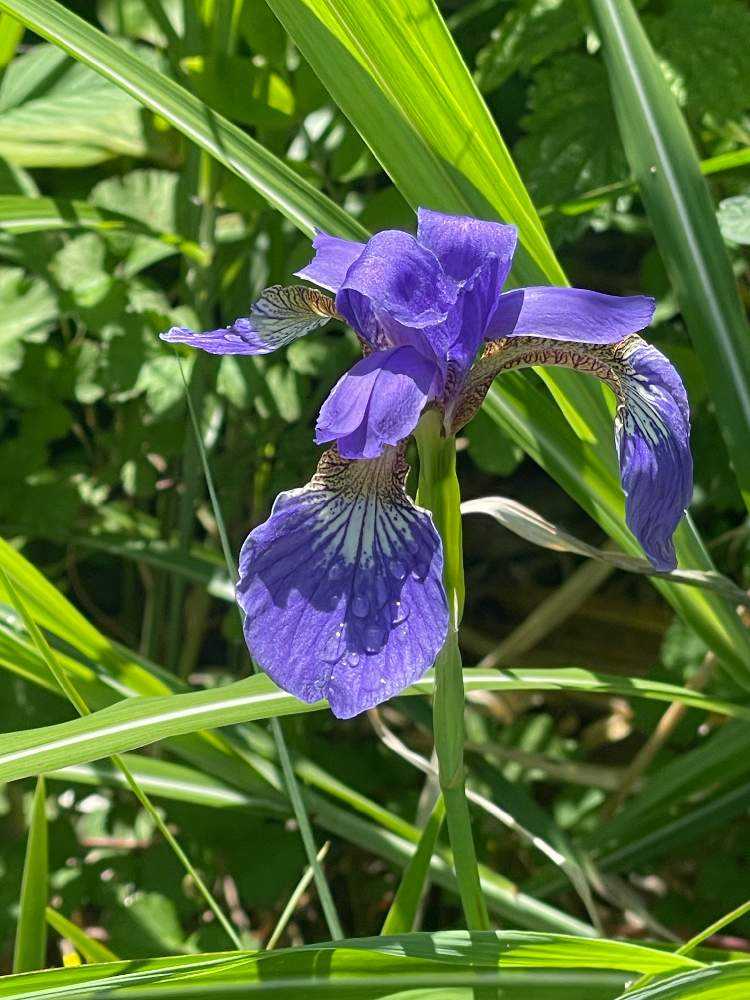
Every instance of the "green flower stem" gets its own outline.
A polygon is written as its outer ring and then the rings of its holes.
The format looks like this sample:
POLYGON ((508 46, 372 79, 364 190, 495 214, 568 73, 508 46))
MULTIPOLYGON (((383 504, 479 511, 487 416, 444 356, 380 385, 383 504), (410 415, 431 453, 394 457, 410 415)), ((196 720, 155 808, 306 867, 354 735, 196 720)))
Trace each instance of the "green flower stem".
POLYGON ((420 461, 417 502, 432 513, 434 522, 442 538, 444 555, 444 580, 450 615, 449 634, 435 664, 436 681, 434 700, 434 735, 439 767, 440 784, 445 804, 448 829, 459 890, 468 930, 486 930, 490 928, 488 912, 481 888, 468 806, 465 793, 463 752, 464 734, 464 693, 461 658, 458 646, 458 630, 464 605, 464 587, 459 483, 456 476, 455 438, 443 436, 441 416, 435 410, 424 413, 416 432, 420 461))

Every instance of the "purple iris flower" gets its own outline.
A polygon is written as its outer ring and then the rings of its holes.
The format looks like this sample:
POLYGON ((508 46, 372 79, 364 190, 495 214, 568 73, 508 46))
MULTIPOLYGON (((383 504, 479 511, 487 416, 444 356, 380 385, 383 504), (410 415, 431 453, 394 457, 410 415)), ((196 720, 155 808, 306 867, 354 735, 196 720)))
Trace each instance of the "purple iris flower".
POLYGON ((475 414, 496 374, 531 365, 560 365, 598 376, 613 389, 617 402, 615 432, 628 524, 656 569, 674 569, 673 534, 693 491, 688 402, 679 376, 665 357, 636 334, 652 321, 654 301, 646 296, 616 297, 577 288, 531 287, 503 292, 517 242, 515 227, 419 209, 417 238, 400 231, 383 231, 364 244, 319 233, 314 240, 315 258, 297 275, 336 294, 334 299, 306 286, 267 288, 248 315, 227 328, 203 333, 175 327, 161 337, 218 354, 268 354, 336 317, 350 325, 359 337, 365 355, 337 383, 320 410, 315 442, 331 444, 309 485, 279 495, 268 520, 250 533, 241 552, 237 598, 245 613, 245 636, 253 656, 279 685, 307 702, 327 698, 335 715, 346 718, 386 700, 420 678, 433 663, 448 633, 448 611, 442 581, 442 545, 429 513, 415 506, 405 492, 405 444, 427 406, 440 409, 446 434, 454 433, 475 414))

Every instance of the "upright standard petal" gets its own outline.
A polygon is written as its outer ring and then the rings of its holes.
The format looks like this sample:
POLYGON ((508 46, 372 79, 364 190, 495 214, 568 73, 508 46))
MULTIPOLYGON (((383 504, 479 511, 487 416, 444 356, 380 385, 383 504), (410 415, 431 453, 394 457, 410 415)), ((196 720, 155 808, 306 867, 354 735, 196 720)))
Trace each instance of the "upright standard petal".
POLYGON ((174 327, 159 336, 162 340, 172 343, 184 343, 216 355, 258 355, 272 352, 324 325, 334 318, 339 318, 332 299, 316 290, 301 286, 286 286, 275 285, 266 289, 252 307, 250 317, 237 319, 231 326, 207 332, 199 333, 184 327, 174 327))
MULTIPOLYGON (((502 281, 504 262, 492 252, 460 288, 454 305, 444 326, 445 353, 447 361, 443 403, 451 409, 480 347, 485 339, 486 331, 494 315, 498 299, 497 293, 502 281)), ((438 341, 436 334, 432 340, 438 341)))
POLYGON ((427 401, 439 393, 440 375, 437 366, 410 346, 374 352, 357 363, 338 382, 321 408, 316 428, 316 444, 336 441, 341 457, 352 459, 369 459, 379 457, 386 445, 396 445, 412 432, 427 401))
POLYGON ((629 335, 645 329, 651 321, 654 309, 654 300, 647 296, 620 297, 577 288, 537 286, 513 290, 502 295, 487 334, 487 339, 516 336, 535 336, 559 340, 589 343, 614 343, 629 335))
POLYGON ((456 287, 445 275, 435 255, 418 244, 412 236, 400 231, 385 231, 374 236, 356 261, 349 269, 336 297, 336 307, 359 334, 376 350, 408 343, 420 350, 426 338, 420 332, 445 320, 456 296, 456 287))
POLYGON ((506 338, 487 345, 484 356, 473 368, 455 408, 452 429, 456 430, 474 415, 495 377, 503 371, 538 365, 563 366, 598 377, 613 389, 618 403, 615 425, 615 434, 623 489, 626 495, 626 522, 655 568, 664 572, 675 568, 676 562, 672 536, 691 499, 692 491, 692 460, 689 444, 690 427, 689 408, 684 386, 672 365, 657 349, 635 334, 613 345, 575 343, 531 337, 506 338))
POLYGON ((376 462, 346 462, 332 449, 324 454, 315 477, 307 487, 279 495, 269 519, 251 532, 242 549, 237 597, 245 613, 245 637, 252 655, 278 685, 308 703, 327 697, 334 715, 347 719, 386 700, 420 678, 433 663, 445 639, 448 626, 447 604, 442 583, 442 550, 439 536, 428 513, 414 506, 403 489, 407 469, 402 450, 390 449, 376 462))
POLYGON ((417 238, 419 243, 433 252, 446 273, 455 281, 462 282, 468 279, 482 263, 488 254, 495 254, 500 262, 497 293, 499 293, 509 273, 517 242, 517 231, 515 226, 480 220, 470 217, 450 215, 420 207, 417 212, 418 220, 417 238))
POLYGON ((349 268, 364 250, 365 244, 329 235, 322 231, 318 231, 312 243, 316 255, 310 263, 296 273, 297 276, 336 293, 344 279, 349 268))

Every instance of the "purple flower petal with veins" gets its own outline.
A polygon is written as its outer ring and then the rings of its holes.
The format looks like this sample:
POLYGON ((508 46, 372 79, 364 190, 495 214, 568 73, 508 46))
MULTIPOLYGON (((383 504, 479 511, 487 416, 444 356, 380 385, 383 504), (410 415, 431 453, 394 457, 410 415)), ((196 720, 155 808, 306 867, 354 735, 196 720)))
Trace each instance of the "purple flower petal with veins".
POLYGON ((260 665, 281 687, 308 703, 327 698, 336 717, 349 718, 387 699, 419 679, 432 664, 447 636, 448 614, 442 582, 442 550, 439 536, 428 513, 414 506, 403 489, 406 468, 401 452, 391 448, 375 461, 348 462, 327 451, 312 482, 303 488, 280 494, 268 520, 250 533, 242 550, 237 598, 245 613, 245 640, 260 665))
POLYGON ((435 395, 441 376, 435 364, 408 345, 376 352, 361 360, 339 380, 323 405, 317 423, 315 441, 319 444, 337 440, 339 453, 345 458, 377 458, 387 445, 396 445, 409 436, 418 421, 427 399, 435 395))

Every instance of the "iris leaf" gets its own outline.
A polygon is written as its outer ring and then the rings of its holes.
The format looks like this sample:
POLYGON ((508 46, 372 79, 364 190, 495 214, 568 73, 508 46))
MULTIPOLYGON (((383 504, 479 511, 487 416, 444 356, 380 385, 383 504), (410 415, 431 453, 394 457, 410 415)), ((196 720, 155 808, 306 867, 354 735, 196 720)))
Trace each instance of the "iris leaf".
POLYGON ((503 986, 503 999, 516 1000, 529 995, 562 1000, 585 994, 588 1000, 607 1000, 624 987, 627 975, 703 971, 703 963, 664 951, 624 942, 578 939, 572 936, 517 931, 477 933, 470 936, 463 930, 354 939, 268 953, 258 952, 174 956, 129 962, 123 961, 48 971, 34 976, 11 976, 0 981, 0 997, 11 1000, 43 994, 63 999, 69 996, 103 997, 127 987, 127 995, 140 996, 189 997, 236 996, 238 991, 307 998, 319 989, 349 997, 397 996, 402 988, 439 990, 431 995, 465 997, 464 988, 488 980, 503 986))
MULTIPOLYGON (((307 704, 282 691, 265 675, 256 675, 217 689, 148 698, 129 698, 85 717, 56 725, 4 735, 0 740, 0 780, 11 780, 141 747, 162 739, 217 726, 304 713, 325 708, 325 701, 307 704)), ((530 669, 496 670, 464 669, 465 690, 569 690, 637 696, 669 702, 680 701, 687 705, 750 721, 750 708, 718 700, 678 686, 640 678, 622 678, 579 669, 534 670, 530 669)), ((407 694, 432 694, 435 676, 431 673, 407 690, 407 694)))
POLYGON ((26 972, 43 968, 46 964, 46 931, 45 912, 48 890, 48 839, 46 809, 46 794, 44 777, 40 775, 37 780, 32 807, 23 872, 13 959, 14 972, 26 972))
POLYGON ((698 158, 684 119, 630 0, 592 0, 592 10, 601 36, 618 123, 628 159, 653 226, 654 235, 671 276, 683 316, 701 363, 745 503, 750 509, 750 452, 746 446, 750 432, 750 337, 731 264, 722 239, 708 188, 701 176, 698 158))

